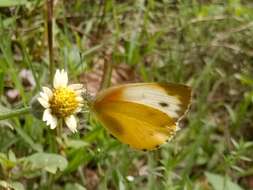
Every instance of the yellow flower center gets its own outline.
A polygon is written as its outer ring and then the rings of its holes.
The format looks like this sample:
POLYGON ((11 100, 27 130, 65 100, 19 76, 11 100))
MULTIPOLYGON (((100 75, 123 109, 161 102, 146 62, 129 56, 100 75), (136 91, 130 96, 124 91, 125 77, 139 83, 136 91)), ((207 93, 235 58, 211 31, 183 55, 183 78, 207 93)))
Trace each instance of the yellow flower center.
POLYGON ((59 118, 64 118, 68 116, 72 115, 77 108, 78 106, 78 102, 76 98, 77 97, 75 92, 74 91, 70 89, 65 87, 61 87, 61 88, 56 89, 53 91, 53 95, 51 99, 49 101, 51 110, 53 115, 55 115, 59 118))

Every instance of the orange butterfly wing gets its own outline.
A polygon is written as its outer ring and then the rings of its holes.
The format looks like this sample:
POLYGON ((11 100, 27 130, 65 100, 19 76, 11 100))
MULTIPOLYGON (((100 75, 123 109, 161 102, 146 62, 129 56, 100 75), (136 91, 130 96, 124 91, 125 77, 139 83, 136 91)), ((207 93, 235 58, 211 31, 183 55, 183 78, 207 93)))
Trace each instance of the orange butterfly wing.
POLYGON ((92 105, 92 109, 96 116, 108 131, 122 142, 129 145, 134 148, 139 149, 146 149, 148 150, 153 149, 171 138, 175 133, 177 129, 177 121, 181 118, 188 108, 191 97, 191 89, 187 86, 175 84, 145 83, 138 83, 134 84, 127 84, 109 88, 99 93, 92 105))

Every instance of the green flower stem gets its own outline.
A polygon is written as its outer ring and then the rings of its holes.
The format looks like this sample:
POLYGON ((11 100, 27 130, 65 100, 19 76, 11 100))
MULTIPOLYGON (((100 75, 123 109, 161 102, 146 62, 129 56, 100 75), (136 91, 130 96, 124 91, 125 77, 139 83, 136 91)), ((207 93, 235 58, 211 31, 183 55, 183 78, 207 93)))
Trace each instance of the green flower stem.
POLYGON ((63 121, 64 120, 60 119, 58 121, 58 126, 56 128, 56 136, 60 138, 61 140, 62 136, 62 131, 63 121))
POLYGON ((29 107, 23 107, 25 108, 21 108, 16 110, 10 111, 5 112, 7 113, 0 113, 0 120, 8 119, 14 117, 30 113, 31 108, 29 107))

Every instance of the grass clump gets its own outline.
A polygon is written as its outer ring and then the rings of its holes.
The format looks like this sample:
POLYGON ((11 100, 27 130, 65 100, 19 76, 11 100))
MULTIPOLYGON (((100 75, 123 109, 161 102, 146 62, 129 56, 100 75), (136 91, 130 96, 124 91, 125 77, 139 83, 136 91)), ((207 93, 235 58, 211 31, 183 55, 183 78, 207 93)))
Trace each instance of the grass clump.
POLYGON ((76 0, 72 1, 54 1, 52 24, 52 41, 48 40, 47 29, 46 1, 38 0, 22 1, 16 3, 6 0, 0 3, 0 119, 6 119, 0 121, 0 186, 4 188, 23 189, 155 189, 169 189, 173 190, 190 189, 202 190, 207 189, 223 190, 252 189, 253 171, 252 163, 253 145, 252 104, 253 90, 252 63, 253 9, 251 1, 230 0, 225 3, 221 1, 120 1, 113 0, 101 1, 76 0), (68 69, 70 81, 86 83, 88 90, 94 94, 98 89, 102 79, 113 84, 125 82, 146 81, 177 82, 192 85, 194 93, 192 106, 187 118, 181 122, 182 129, 171 142, 152 152, 141 152, 130 149, 109 136, 102 127, 85 113, 79 115, 80 124, 78 133, 72 134, 65 130, 60 138, 41 121, 28 114, 17 114, 9 119, 8 114, 17 109, 26 112, 30 101, 39 91, 41 85, 49 83, 49 71, 53 62, 55 67, 68 69), (48 54, 48 42, 53 46, 48 54), (103 67, 107 68, 107 74, 103 76, 103 67), (27 70, 26 76, 21 74, 27 70))

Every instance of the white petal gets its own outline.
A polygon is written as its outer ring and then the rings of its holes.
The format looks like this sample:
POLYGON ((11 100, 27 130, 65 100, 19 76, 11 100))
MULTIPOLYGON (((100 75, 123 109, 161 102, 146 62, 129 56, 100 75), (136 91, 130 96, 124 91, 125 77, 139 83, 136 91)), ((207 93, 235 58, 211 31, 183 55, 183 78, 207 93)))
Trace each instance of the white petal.
POLYGON ((75 111, 75 113, 81 112, 82 110, 81 106, 80 108, 79 106, 75 111))
POLYGON ((50 129, 55 129, 57 125, 57 118, 54 116, 53 115, 50 123, 50 129))
POLYGON ((48 102, 49 98, 47 94, 43 92, 40 92, 40 94, 41 98, 42 98, 46 101, 48 102))
POLYGON ((61 74, 61 85, 64 87, 66 87, 68 83, 68 77, 67 72, 64 71, 64 69, 62 69, 61 74))
POLYGON ((71 88, 73 90, 79 90, 83 89, 83 85, 81 84, 72 84, 67 87, 71 88))
POLYGON ((50 125, 50 128, 53 129, 57 126, 57 118, 51 114, 49 109, 46 109, 43 114, 43 121, 46 121, 46 125, 50 125))
POLYGON ((42 119, 43 121, 47 121, 51 116, 50 109, 45 109, 44 113, 43 111, 43 115, 42 119))
POLYGON ((84 101, 82 97, 81 96, 77 96, 79 97, 76 97, 76 100, 79 102, 83 102, 84 101))
POLYGON ((45 93, 46 93, 49 98, 53 95, 52 91, 50 91, 52 90, 47 87, 42 87, 42 88, 44 92, 45 93))
POLYGON ((79 96, 80 96, 85 93, 85 90, 75 90, 76 95, 79 96))
POLYGON ((80 103, 79 102, 78 107, 80 107, 80 108, 84 106, 84 103, 80 103))
POLYGON ((50 109, 46 109, 44 112, 43 117, 43 121, 46 121, 46 125, 49 125, 51 129, 52 129, 56 128, 57 124, 57 118, 50 113, 51 112, 50 109))
POLYGON ((57 69, 55 74, 54 77, 53 83, 53 87, 56 88, 60 87, 60 79, 61 81, 60 76, 60 71, 61 70, 57 69))
POLYGON ((43 113, 43 117, 42 119, 44 122, 45 120, 48 126, 50 122, 51 122, 52 116, 50 109, 46 109, 43 113))
POLYGON ((47 102, 44 98, 41 97, 37 98, 37 99, 41 105, 45 108, 49 108, 50 104, 49 106, 48 100, 47 102))
POLYGON ((70 116, 65 118, 65 122, 67 126, 73 133, 76 132, 77 132, 77 122, 75 117, 73 116, 75 115, 70 115, 70 116))
POLYGON ((68 77, 67 72, 66 72, 62 69, 61 71, 57 69, 56 73, 54 77, 54 82, 53 80, 54 85, 53 83, 54 88, 56 88, 56 89, 60 87, 66 87, 68 82, 68 77))

